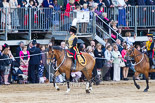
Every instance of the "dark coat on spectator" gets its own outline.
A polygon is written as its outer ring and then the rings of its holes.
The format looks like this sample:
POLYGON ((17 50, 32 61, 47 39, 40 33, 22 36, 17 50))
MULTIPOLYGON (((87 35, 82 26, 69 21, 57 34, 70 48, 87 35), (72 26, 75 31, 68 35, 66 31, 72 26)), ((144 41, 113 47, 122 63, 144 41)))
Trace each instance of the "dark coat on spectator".
POLYGON ((81 5, 79 1, 79 3, 77 2, 73 3, 76 5, 74 6, 80 6, 81 5))
POLYGON ((109 2, 108 2, 108 0, 104 0, 105 6, 109 8, 111 5, 113 5, 111 0, 109 0, 109 2), (110 3, 109 3, 110 2, 110 3))
POLYGON ((125 3, 128 5, 135 6, 136 4, 136 0, 129 0, 125 3))
POLYGON ((43 7, 49 7, 49 5, 53 5, 53 0, 49 0, 49 4, 47 1, 48 0, 44 0, 43 3, 43 7))
MULTIPOLYGON (((22 51, 22 48, 18 47, 17 46, 16 53, 16 57, 20 57, 19 56, 20 51, 22 51)), ((16 62, 17 62, 19 66, 20 64, 20 58, 16 58, 16 62)))
POLYGON ((38 7, 39 3, 38 0, 33 0, 34 3, 33 4, 34 7, 36 2, 38 7))
POLYGON ((94 2, 99 3, 99 0, 94 0, 94 2))
POLYGON ((146 5, 144 0, 137 0, 137 5, 146 5))
MULTIPOLYGON (((31 65, 35 65, 40 63, 41 57, 41 55, 34 55, 36 56, 31 56, 30 58, 29 64, 31 65)), ((35 47, 33 47, 29 50, 30 54, 31 55, 37 54, 41 53, 40 49, 34 46, 35 47)))
POLYGON ((145 4, 146 2, 146 5, 154 5, 155 3, 155 1, 152 0, 152 3, 150 0, 146 0, 145 4))
POLYGON ((86 3, 88 4, 88 2, 83 1, 85 0, 80 0, 80 4, 82 5, 86 3))
MULTIPOLYGON (((96 64, 97 68, 102 68, 103 66, 103 60, 101 59, 96 59, 96 64)), ((94 53, 95 57, 97 57, 102 58, 104 55, 102 51, 100 52, 99 53, 97 49, 95 49, 94 53)))

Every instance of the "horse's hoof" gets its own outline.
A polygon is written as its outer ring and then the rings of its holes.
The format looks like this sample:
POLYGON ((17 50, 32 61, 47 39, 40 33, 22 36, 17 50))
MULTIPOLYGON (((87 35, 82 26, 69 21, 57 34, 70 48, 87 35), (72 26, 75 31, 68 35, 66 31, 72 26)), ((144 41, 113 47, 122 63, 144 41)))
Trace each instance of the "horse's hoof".
POLYGON ((55 89, 58 91, 60 91, 60 88, 55 89))
POLYGON ((70 89, 67 89, 66 93, 69 93, 70 91, 70 89))
POLYGON ((90 87, 89 90, 92 91, 93 91, 92 87, 90 87))
POLYGON ((142 92, 148 92, 148 89, 146 89, 142 92))
POLYGON ((138 85, 135 86, 137 87, 135 88, 140 89, 140 86, 138 85))
POLYGON ((90 91, 88 90, 86 90, 86 93, 90 93, 90 91))

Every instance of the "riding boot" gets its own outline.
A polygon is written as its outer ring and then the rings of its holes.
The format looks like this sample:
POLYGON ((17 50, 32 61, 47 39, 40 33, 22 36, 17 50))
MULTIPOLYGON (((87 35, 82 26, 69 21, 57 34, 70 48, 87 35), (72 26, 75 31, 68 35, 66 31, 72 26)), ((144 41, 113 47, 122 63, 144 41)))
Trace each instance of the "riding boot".
POLYGON ((73 63, 72 70, 76 70, 76 59, 73 59, 74 65, 73 63))

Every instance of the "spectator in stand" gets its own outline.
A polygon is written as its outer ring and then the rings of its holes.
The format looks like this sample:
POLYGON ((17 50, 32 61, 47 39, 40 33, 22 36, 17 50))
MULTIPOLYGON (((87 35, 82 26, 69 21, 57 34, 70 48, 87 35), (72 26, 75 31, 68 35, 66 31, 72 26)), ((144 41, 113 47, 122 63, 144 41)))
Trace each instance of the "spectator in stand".
POLYGON ((132 44, 133 46, 133 42, 134 43, 136 38, 136 34, 134 34, 134 38, 131 37, 131 32, 126 32, 125 35, 127 37, 126 40, 128 47, 129 48, 132 44))
POLYGON ((136 0, 126 0, 126 3, 129 7, 129 5, 134 6, 136 5, 136 0))
POLYGON ((105 2, 104 4, 103 0, 99 0, 98 7, 99 9, 100 7, 101 12, 104 12, 104 8, 102 7, 105 7, 105 2))
POLYGON ((59 12, 61 11, 62 6, 58 5, 58 1, 56 0, 54 0, 53 6, 54 6, 55 15, 53 15, 54 19, 53 20, 54 28, 59 26, 60 18, 59 12))
POLYGON ((98 6, 98 4, 96 3, 94 3, 94 11, 96 15, 101 16, 102 12, 100 12, 97 10, 98 6))
POLYGON ((33 2, 33 6, 38 7, 39 3, 38 0, 33 0, 34 4, 33 2))
POLYGON ((53 0, 44 0, 43 3, 43 7, 46 7, 48 9, 44 9, 45 17, 45 22, 44 20, 45 24, 45 26, 47 29, 51 26, 50 25, 51 20, 52 22, 51 17, 53 17, 52 12, 54 8, 53 4, 53 0))
MULTIPOLYGON (((146 11, 146 7, 141 7, 139 8, 138 9, 138 24, 139 26, 143 26, 145 23, 145 17, 146 11)), ((146 5, 145 1, 147 0, 137 0, 137 5, 140 6, 145 6, 146 5)))
POLYGON ((4 75, 4 83, 5 85, 9 85, 11 83, 8 82, 8 78, 10 73, 11 67, 11 57, 9 56, 10 52, 11 51, 7 48, 5 48, 2 53, 3 55, 3 59, 7 59, 5 60, 4 61, 4 66, 5 70, 4 75))
MULTIPOLYGON (((25 42, 21 41, 20 40, 19 47, 17 47, 16 52, 16 57, 19 57, 20 51, 22 51, 23 46, 24 48, 24 43, 25 42)), ((20 67, 20 58, 16 58, 16 61, 20 67)))
POLYGON ((83 44, 80 44, 79 49, 80 52, 86 52, 86 48, 85 44, 81 43, 83 44))
POLYGON ((94 58, 95 57, 91 46, 88 46, 86 52, 87 50, 87 54, 88 53, 94 58))
POLYGON ((116 81, 120 81, 120 61, 122 57, 120 52, 118 50, 118 46, 116 45, 114 45, 113 48, 114 49, 112 53, 113 59, 114 57, 113 64, 114 62, 114 67, 113 80, 116 81))
POLYGON ((112 11, 115 9, 110 9, 114 7, 113 2, 112 4, 112 0, 103 0, 105 4, 105 5, 107 8, 107 13, 110 14, 115 11, 112 11))
POLYGON ((18 4, 17 0, 11 0, 9 1, 10 7, 11 8, 15 8, 15 9, 11 9, 11 19, 12 17, 11 21, 12 19, 12 24, 13 28, 11 29, 14 29, 14 32, 18 32, 17 28, 19 27, 19 18, 17 12, 18 9, 16 8, 20 8, 20 6, 18 4))
MULTIPOLYGON (((41 61, 41 55, 34 55, 36 56, 31 56, 30 59, 29 65, 31 66, 29 66, 30 70, 29 73, 30 71, 30 82, 33 83, 39 83, 39 78, 38 71, 39 65, 41 61)), ((37 44, 36 40, 33 40, 32 43, 33 47, 29 50, 30 54, 31 55, 37 54, 41 53, 40 49, 36 47, 36 43, 37 44)))
MULTIPOLYGON (((118 20, 118 25, 121 26, 126 26, 126 8, 125 10, 126 6, 125 1, 123 0, 117 0, 117 1, 119 5, 118 4, 119 8, 118 7, 119 11, 118 20)), ((127 29, 129 28, 124 28, 127 29)))
POLYGON ((123 60, 125 63, 126 67, 123 68, 123 74, 124 80, 128 80, 127 76, 128 77, 129 66, 130 68, 131 62, 129 60, 125 60, 125 58, 124 58, 127 52, 128 47, 125 43, 123 46, 123 48, 124 48, 121 53, 123 60))
POLYGON ((76 8, 76 6, 79 6, 81 7, 83 5, 80 4, 80 0, 75 0, 75 4, 74 2, 76 8))
POLYGON ((94 53, 95 48, 96 44, 95 46, 95 41, 92 40, 90 43, 91 48, 92 46, 92 50, 94 53))
POLYGON ((54 9, 56 12, 61 11, 62 5, 61 7, 58 3, 58 0, 54 0, 53 7, 54 5, 54 9))
POLYGON ((65 30, 69 30, 70 24, 71 24, 71 20, 69 19, 71 19, 70 15, 71 17, 70 12, 73 11, 75 8, 75 4, 74 6, 75 1, 74 0, 70 0, 68 4, 66 5, 66 9, 64 15, 64 28, 65 30))
MULTIPOLYGON (((23 46, 22 48, 22 52, 21 50, 19 54, 20 56, 20 68, 22 71, 24 75, 28 76, 28 69, 29 65, 30 55, 29 51, 27 51, 27 46, 23 46), (24 56, 24 57, 23 58, 23 56, 24 56)), ((26 83, 27 83, 27 80, 23 81, 26 83)))
POLYGON ((116 40, 117 38, 117 33, 121 34, 119 33, 121 33, 121 29, 118 29, 117 26, 118 21, 112 21, 111 23, 112 27, 115 31, 112 30, 112 35, 111 33, 112 38, 116 40))
MULTIPOLYGON (((81 32, 82 33, 86 33, 87 31, 87 27, 88 23, 84 22, 86 23, 82 23, 81 32)), ((90 10, 87 8, 87 4, 85 4, 87 3, 83 4, 82 12, 83 11, 85 12, 90 10)))
MULTIPOLYGON (((107 26, 104 22, 103 26, 108 34, 109 34, 109 28, 111 21, 112 20, 107 18, 107 13, 103 12, 105 13, 102 13, 102 19, 108 24, 107 26), (108 27, 108 25, 109 25, 109 26, 108 27)), ((108 38, 106 36, 103 38, 108 38)))
POLYGON ((119 39, 116 40, 116 44, 118 47, 118 51, 121 53, 123 49, 123 47, 121 45, 121 40, 119 39))
POLYGON ((2 17, 1 15, 1 20, 3 28, 3 32, 5 32, 5 27, 8 26, 8 29, 12 30, 11 29, 11 20, 10 11, 10 7, 9 3, 5 0, 3 0, 2 5, 3 3, 2 15, 1 13, 2 17), (7 18, 4 16, 6 16, 5 12, 6 14, 6 8, 7 10, 7 18), (7 21, 7 25, 6 26, 6 21, 7 21), (6 20, 6 19, 7 19, 7 20, 6 20))
POLYGON ((112 0, 103 0, 105 4, 105 5, 107 8, 111 8, 114 7, 113 2, 112 4, 112 0))
POLYGON ((88 4, 88 0, 80 0, 80 4, 82 5, 86 3, 87 4, 88 4))
MULTIPOLYGON (((94 7, 95 2, 92 0, 88 0, 88 6, 89 8, 94 7)), ((97 3, 96 2, 96 4, 97 4, 97 3)))
MULTIPOLYGON (((149 7, 146 12, 149 13, 146 15, 149 15, 147 16, 151 18, 151 22, 148 24, 155 25, 154 15, 155 9, 155 7, 150 7, 149 7)), ((155 5, 155 0, 154 1, 152 0, 145 0, 146 5, 148 6, 152 5, 153 6, 155 5)))
POLYGON ((103 55, 105 53, 106 49, 110 44, 108 41, 105 45, 106 46, 102 48, 103 55))
POLYGON ((61 47, 63 49, 68 49, 68 47, 67 47, 65 42, 63 41, 62 40, 60 48, 61 47))
POLYGON ((107 81, 110 80, 110 74, 113 61, 112 55, 111 50, 112 52, 112 46, 110 45, 108 45, 105 52, 104 51, 105 61, 104 68, 105 66, 104 70, 103 74, 104 73, 103 77, 105 78, 103 79, 107 81))
MULTIPOLYGON (((97 72, 100 73, 101 73, 101 70, 103 66, 103 59, 100 59, 104 57, 104 55, 101 48, 102 48, 102 46, 99 42, 96 46, 96 50, 95 48, 94 54, 96 58, 96 62, 97 72)), ((97 74, 99 75, 101 74, 97 74)), ((101 77, 102 76, 100 76, 100 77, 101 77)))

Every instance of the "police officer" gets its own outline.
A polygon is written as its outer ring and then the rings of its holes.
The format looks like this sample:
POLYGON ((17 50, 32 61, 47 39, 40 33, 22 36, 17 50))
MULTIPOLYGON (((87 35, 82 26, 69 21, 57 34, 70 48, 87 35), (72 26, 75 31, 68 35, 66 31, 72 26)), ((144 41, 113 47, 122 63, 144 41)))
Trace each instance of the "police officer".
POLYGON ((30 78, 29 79, 31 83, 39 83, 39 76, 38 72, 39 66, 41 59, 41 54, 39 56, 39 52, 40 54, 41 52, 39 48, 36 47, 37 42, 35 41, 37 40, 33 40, 32 43, 32 47, 29 51, 31 56, 32 55, 34 55, 30 57, 29 66, 29 74, 30 78), (37 53, 38 55, 36 55, 37 53))
POLYGON ((154 49, 153 51, 154 45, 153 38, 153 34, 149 33, 150 34, 147 34, 149 40, 146 42, 146 46, 147 54, 149 58, 150 67, 152 67, 153 62, 152 61, 154 53, 154 49))
POLYGON ((76 36, 77 28, 75 26, 71 26, 70 29, 69 33, 70 33, 71 36, 70 37, 68 41, 70 51, 73 56, 73 63, 75 64, 72 65, 72 69, 75 70, 76 70, 76 51, 78 50, 77 45, 77 40, 78 40, 76 36))

